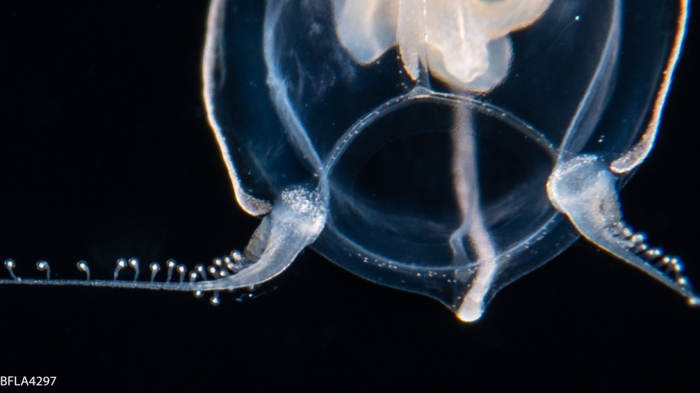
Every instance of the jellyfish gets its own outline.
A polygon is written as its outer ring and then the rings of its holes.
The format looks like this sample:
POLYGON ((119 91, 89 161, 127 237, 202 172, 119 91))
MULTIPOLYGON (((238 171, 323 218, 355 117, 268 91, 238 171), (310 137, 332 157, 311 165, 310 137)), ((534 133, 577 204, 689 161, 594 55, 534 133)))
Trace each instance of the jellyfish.
POLYGON ((100 286, 213 293, 211 304, 219 304, 219 291, 253 287, 280 275, 307 246, 350 272, 379 284, 432 297, 447 306, 463 321, 476 321, 499 290, 554 258, 581 236, 605 251, 638 268, 695 304, 699 301, 684 274, 680 260, 648 245, 643 233, 633 231, 623 219, 617 193, 651 151, 684 36, 688 1, 653 2, 532 0, 400 0, 312 0, 303 2, 212 0, 210 7, 202 65, 203 101, 240 209, 262 219, 246 247, 191 269, 172 260, 148 265, 149 280, 137 280, 141 267, 137 259, 119 259, 112 280, 92 278, 87 261, 76 265, 85 279, 53 280, 47 260, 36 264, 46 279, 19 277, 14 273, 15 261, 4 262, 11 278, 0 280, 4 284, 100 286), (124 268, 134 271, 133 280, 122 280, 124 268))

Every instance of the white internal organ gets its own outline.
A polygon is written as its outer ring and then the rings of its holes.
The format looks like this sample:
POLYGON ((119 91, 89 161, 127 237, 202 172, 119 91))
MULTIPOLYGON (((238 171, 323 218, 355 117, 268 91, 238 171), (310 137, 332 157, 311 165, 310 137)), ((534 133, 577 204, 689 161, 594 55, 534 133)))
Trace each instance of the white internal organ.
POLYGON ((451 134, 455 149, 452 154, 452 174, 455 187, 455 196, 458 203, 462 223, 453 233, 450 240, 455 265, 467 265, 471 262, 466 252, 465 242, 469 243, 476 253, 478 268, 466 293, 462 295, 460 302, 455 311, 457 315, 462 321, 469 322, 479 319, 484 310, 485 304, 484 298, 490 290, 496 271, 496 251, 487 229, 482 212, 478 192, 479 188, 475 140, 475 131, 470 109, 463 107, 455 108, 454 119, 455 126, 451 134))
POLYGON ((373 62, 393 46, 397 46, 406 72, 415 80, 425 76, 420 74, 421 64, 437 78, 458 90, 489 91, 503 80, 507 74, 512 54, 512 50, 508 34, 531 25, 547 10, 553 0, 461 0, 333 0, 335 12, 337 34, 340 41, 357 63, 366 64, 373 62))

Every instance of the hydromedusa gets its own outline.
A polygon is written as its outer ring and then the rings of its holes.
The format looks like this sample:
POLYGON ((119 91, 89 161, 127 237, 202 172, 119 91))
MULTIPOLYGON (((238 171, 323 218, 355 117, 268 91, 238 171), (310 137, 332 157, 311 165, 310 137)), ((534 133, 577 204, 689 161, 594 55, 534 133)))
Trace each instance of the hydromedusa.
POLYGON ((204 103, 240 208, 263 219, 246 248, 191 268, 169 261, 149 264, 150 281, 120 281, 121 269, 140 270, 137 259, 120 259, 110 280, 93 279, 86 261, 77 265, 85 280, 53 280, 46 260, 36 264, 46 279, 20 278, 14 274, 15 261, 5 261, 10 277, 1 283, 37 285, 80 285, 213 292, 212 303, 219 303, 218 291, 254 286, 272 279, 287 268, 303 248, 310 247, 351 272, 374 282, 436 298, 466 321, 477 320, 499 289, 554 258, 580 236, 640 269, 694 303, 698 303, 677 259, 647 245, 643 235, 632 230, 623 220, 617 193, 652 149, 663 106, 684 35, 688 1, 649 1, 477 0, 461 1, 439 0, 387 1, 316 0, 303 2, 213 0, 210 8, 202 66, 204 103))

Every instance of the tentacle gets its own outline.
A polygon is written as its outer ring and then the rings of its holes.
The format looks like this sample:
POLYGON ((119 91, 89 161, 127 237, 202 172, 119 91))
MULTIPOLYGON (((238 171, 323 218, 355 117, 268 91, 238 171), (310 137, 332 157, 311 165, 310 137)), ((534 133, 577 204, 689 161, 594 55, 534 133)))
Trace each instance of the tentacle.
POLYGON ((700 298, 694 294, 687 278, 682 275, 682 265, 678 259, 664 255, 660 249, 649 248, 645 242, 645 236, 640 233, 634 233, 622 219, 615 177, 606 165, 595 155, 582 155, 558 165, 548 180, 547 189, 550 200, 557 209, 567 215, 580 234, 603 249, 638 268, 686 298, 691 305, 700 305, 700 298))

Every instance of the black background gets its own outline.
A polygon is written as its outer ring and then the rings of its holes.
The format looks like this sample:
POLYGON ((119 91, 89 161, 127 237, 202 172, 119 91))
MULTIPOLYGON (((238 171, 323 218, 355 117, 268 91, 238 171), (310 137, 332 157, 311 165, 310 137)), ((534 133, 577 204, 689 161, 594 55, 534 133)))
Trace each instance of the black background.
MULTIPOLYGON (((373 284, 346 272, 308 250, 257 299, 240 302, 231 294, 222 295, 222 306, 214 307, 190 294, 68 287, 51 288, 7 286, 0 287, 0 375, 56 375, 56 386, 107 388, 176 388, 229 391, 254 388, 263 391, 311 387, 345 390, 449 390, 467 391, 590 390, 597 391, 659 389, 696 392, 700 385, 700 311, 640 272, 617 261, 580 240, 558 258, 500 292, 479 322, 461 324, 450 311, 431 299, 373 284)), ((109 278, 117 257, 139 256, 143 263, 174 258, 192 265, 243 246, 259 221, 242 213, 234 201, 227 174, 206 121, 200 93, 200 69, 207 1, 169 1, 59 2, 15 0, 2 3, 0 13, 0 259, 15 258, 22 276, 33 275, 34 262, 45 258, 62 277, 78 277, 74 262, 87 259, 96 277, 109 278)), ((694 16, 655 150, 621 194, 628 223, 648 233, 650 242, 684 258, 689 276, 700 286, 700 251, 698 247, 698 110, 696 72, 700 65, 700 28, 694 16)))

